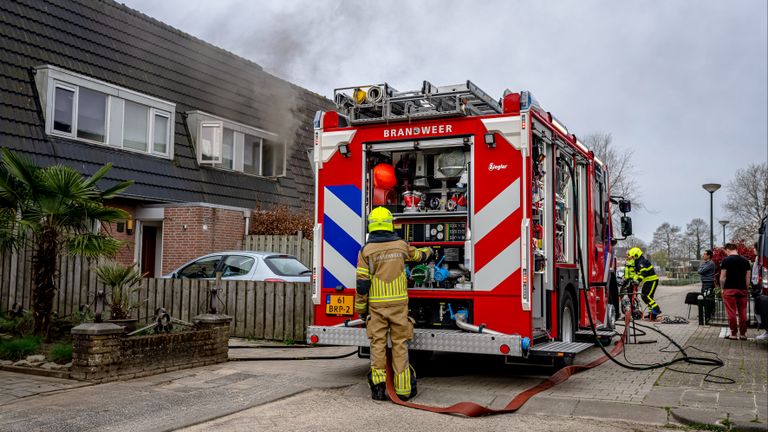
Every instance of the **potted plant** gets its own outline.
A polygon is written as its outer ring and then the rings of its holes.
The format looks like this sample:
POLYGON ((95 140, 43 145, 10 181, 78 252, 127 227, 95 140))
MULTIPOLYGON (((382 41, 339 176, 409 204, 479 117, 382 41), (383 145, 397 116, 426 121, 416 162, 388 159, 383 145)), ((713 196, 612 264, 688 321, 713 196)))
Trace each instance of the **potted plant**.
POLYGON ((107 295, 107 299, 110 309, 110 319, 105 321, 125 327, 127 332, 134 331, 138 319, 131 317, 131 312, 139 306, 139 303, 132 303, 131 298, 134 293, 138 292, 141 288, 140 284, 142 276, 135 264, 128 266, 111 261, 109 261, 95 267, 97 279, 110 289, 107 295))

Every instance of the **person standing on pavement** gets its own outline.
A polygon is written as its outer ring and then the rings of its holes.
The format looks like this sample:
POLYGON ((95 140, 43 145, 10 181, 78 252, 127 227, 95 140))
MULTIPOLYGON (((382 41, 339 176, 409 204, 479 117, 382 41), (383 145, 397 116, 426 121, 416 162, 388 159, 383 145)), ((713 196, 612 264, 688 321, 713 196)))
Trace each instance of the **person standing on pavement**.
POLYGON ((641 249, 637 247, 633 247, 628 251, 628 255, 634 262, 634 276, 635 280, 641 287, 641 297, 649 309, 647 318, 652 321, 656 320, 661 313, 661 309, 654 299, 655 292, 658 285, 658 277, 655 272, 653 264, 646 258, 641 249))
POLYGON ((702 257, 703 261, 699 267, 698 272, 701 279, 701 293, 704 299, 704 323, 708 323, 711 317, 714 307, 714 298, 715 278, 716 268, 714 263, 712 260, 712 251, 708 249, 703 252, 702 257))
POLYGON ((735 340, 737 339, 746 340, 747 320, 747 304, 749 297, 748 289, 751 277, 751 273, 750 264, 748 260, 738 254, 737 246, 732 243, 726 243, 725 248, 727 255, 721 264, 720 285, 722 288, 722 295, 730 330, 730 334, 729 339, 735 340))
POLYGON ((405 261, 425 261, 433 252, 428 248, 418 249, 409 245, 394 233, 393 217, 390 211, 383 207, 377 207, 371 211, 368 217, 368 240, 359 253, 356 271, 356 288, 355 311, 365 320, 367 336, 370 340, 371 366, 368 376, 368 380, 373 400, 386 400, 386 354, 388 333, 392 343, 392 366, 394 374, 394 385, 396 393, 401 399, 408 400, 417 394, 416 377, 409 363, 407 342, 413 338, 413 322, 408 315, 408 303, 407 280, 405 269, 405 261))

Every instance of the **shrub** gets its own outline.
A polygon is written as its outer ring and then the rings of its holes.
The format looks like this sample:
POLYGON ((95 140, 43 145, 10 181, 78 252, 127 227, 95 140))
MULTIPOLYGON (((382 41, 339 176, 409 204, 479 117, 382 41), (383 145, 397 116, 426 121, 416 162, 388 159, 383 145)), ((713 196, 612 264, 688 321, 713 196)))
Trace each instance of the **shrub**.
POLYGON ((8 318, 4 317, 0 317, 0 333, 8 333, 16 336, 21 337, 30 333, 33 331, 34 321, 32 312, 26 310, 21 317, 8 318))
POLYGON ((41 338, 37 336, 26 336, 28 337, 0 341, 0 359, 11 360, 17 360, 22 359, 29 355, 33 354, 39 350, 41 342, 41 338))
POLYGON ((73 348, 71 342, 61 342, 63 343, 58 343, 52 346, 50 352, 48 356, 49 360, 56 363, 64 364, 70 362, 72 359, 72 354, 73 348))
POLYGON ((661 285, 672 286, 681 286, 685 285, 696 284, 700 282, 700 279, 696 278, 692 278, 694 279, 668 279, 660 281, 661 285))
POLYGON ((111 319, 130 319, 131 311, 137 308, 140 304, 131 303, 131 297, 141 289, 142 274, 137 268, 135 264, 129 266, 120 264, 116 262, 109 261, 95 267, 96 278, 110 288, 109 301, 111 319))
POLYGON ((254 235, 295 235, 298 231, 302 231, 304 238, 310 239, 312 235, 313 225, 313 217, 311 212, 299 212, 291 209, 285 206, 278 206, 271 210, 265 210, 257 209, 253 211, 251 217, 249 234, 254 235))

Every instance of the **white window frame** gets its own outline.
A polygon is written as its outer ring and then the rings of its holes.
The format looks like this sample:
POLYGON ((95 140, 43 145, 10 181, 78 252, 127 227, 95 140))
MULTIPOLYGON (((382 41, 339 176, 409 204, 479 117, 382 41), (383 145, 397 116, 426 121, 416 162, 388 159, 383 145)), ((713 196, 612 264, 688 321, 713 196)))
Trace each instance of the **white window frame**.
POLYGON ((150 133, 149 148, 150 153, 163 156, 167 156, 172 143, 170 133, 172 119, 169 113, 152 107, 150 110, 151 121, 149 124, 150 133), (154 147, 155 143, 155 137, 156 117, 164 117, 167 121, 168 126, 166 128, 166 152, 157 152, 154 147))
POLYGON ((70 138, 77 138, 77 123, 78 109, 79 91, 78 87, 54 80, 52 96, 51 119, 51 134, 58 135, 70 138), (56 89, 59 88, 73 92, 73 97, 71 110, 72 114, 71 125, 71 131, 69 133, 55 129, 53 124, 54 120, 56 103, 56 89))
POLYGON ((36 68, 35 79, 42 107, 44 107, 46 134, 135 153, 170 159, 174 158, 175 115, 176 107, 174 103, 163 100, 112 84, 54 66, 47 65, 36 68), (79 94, 79 88, 84 88, 101 93, 106 96, 105 129, 104 142, 77 137, 79 94), (123 108, 122 119, 113 119, 112 104, 121 100, 133 102, 148 107, 147 150, 143 151, 124 147, 123 142, 124 136, 125 112, 123 108), (53 119, 55 111, 55 90, 58 86, 69 91, 74 91, 72 129, 71 134, 53 129, 53 119), (154 144, 155 115, 167 118, 168 124, 166 131, 167 145, 165 153, 154 151, 154 144), (113 120, 117 120, 117 125, 113 125, 113 120))
POLYGON ((199 125, 198 134, 200 144, 197 146, 198 160, 200 164, 210 165, 222 163, 222 152, 223 132, 224 126, 222 121, 201 121, 199 125), (211 159, 203 159, 203 147, 201 142, 203 128, 215 128, 213 134, 213 140, 211 152, 211 159))
POLYGON ((202 166, 208 166, 212 168, 227 171, 232 171, 247 175, 263 177, 263 166, 264 160, 263 155, 265 142, 280 143, 283 147, 282 173, 274 176, 269 176, 264 178, 272 178, 283 177, 287 175, 288 150, 288 144, 276 134, 265 130, 226 119, 215 115, 200 111, 189 111, 187 115, 187 121, 195 143, 198 163, 202 166), (244 172, 244 139, 245 135, 250 135, 260 139, 259 152, 259 161, 258 174, 244 172), (217 140, 215 144, 218 158, 214 161, 202 159, 202 147, 199 143, 203 124, 220 126, 216 136, 217 140), (223 137, 224 129, 229 129, 233 131, 233 168, 214 165, 223 163, 223 137))

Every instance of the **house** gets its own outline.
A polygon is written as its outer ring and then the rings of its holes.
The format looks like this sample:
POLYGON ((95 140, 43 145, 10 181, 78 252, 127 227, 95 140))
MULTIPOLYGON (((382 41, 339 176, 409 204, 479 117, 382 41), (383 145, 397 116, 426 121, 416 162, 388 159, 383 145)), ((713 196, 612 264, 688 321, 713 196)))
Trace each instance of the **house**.
POLYGON ((136 181, 113 205, 127 210, 132 218, 104 229, 129 242, 118 258, 123 262, 138 262, 144 272, 157 276, 167 273, 186 261, 206 252, 240 248, 253 210, 282 204, 312 214, 314 186, 308 151, 312 145, 314 112, 333 107, 330 100, 267 73, 259 65, 198 39, 111 0, 5 0, 0 3, 0 144, 33 160, 37 165, 64 164, 89 175, 108 162, 114 164, 101 188, 129 178, 136 181))

